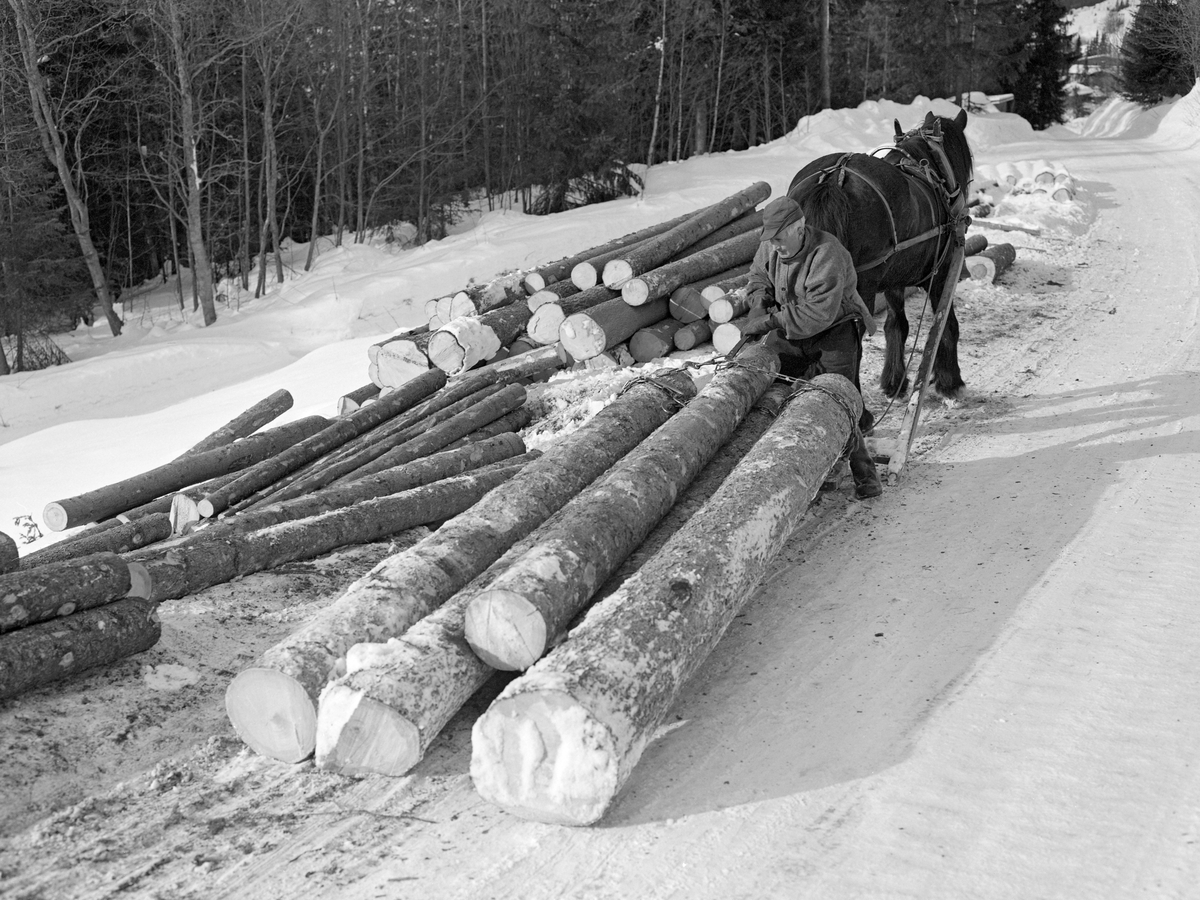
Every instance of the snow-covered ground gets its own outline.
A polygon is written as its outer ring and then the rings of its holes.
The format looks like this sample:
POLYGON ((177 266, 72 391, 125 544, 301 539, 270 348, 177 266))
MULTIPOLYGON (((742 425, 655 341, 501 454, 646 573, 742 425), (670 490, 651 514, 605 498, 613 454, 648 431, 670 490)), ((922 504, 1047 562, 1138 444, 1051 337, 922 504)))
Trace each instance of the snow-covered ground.
MULTIPOLYGON (((5 896, 269 897, 1038 898, 1195 897, 1200 879, 1200 556, 1200 264, 1200 88, 1175 103, 1146 112, 1119 100, 1105 105, 1079 130, 1033 131, 1015 115, 975 115, 967 128, 981 174, 1003 163, 1044 158, 1067 166, 1079 192, 1061 204, 1041 194, 1010 194, 976 230, 1018 246, 1018 265, 999 285, 962 284, 958 297, 968 394, 958 405, 932 404, 928 428, 903 479, 870 504, 826 499, 688 689, 606 819, 597 828, 569 829, 520 821, 489 807, 470 789, 466 713, 409 777, 354 781, 256 758, 237 743, 219 709, 228 676, 311 610, 318 572, 304 570, 269 607, 260 581, 164 607, 165 640, 141 659, 3 704, 2 818, 18 823, 0 845, 0 887, 5 896)), ((172 457, 269 392, 286 387, 297 399, 287 418, 332 411, 337 396, 366 382, 366 347, 385 333, 421 321, 423 301, 508 269, 534 265, 720 199, 759 179, 780 193, 798 168, 820 153, 888 144, 894 117, 908 127, 941 101, 823 112, 767 146, 654 167, 643 196, 545 218, 494 212, 449 239, 404 253, 367 245, 323 249, 317 267, 256 300, 235 297, 210 329, 180 320, 165 288, 134 299, 122 338, 83 328, 64 343, 73 365, 0 379, 0 528, 52 501, 149 468, 172 457)), ((875 338, 866 365, 879 363, 875 338)))

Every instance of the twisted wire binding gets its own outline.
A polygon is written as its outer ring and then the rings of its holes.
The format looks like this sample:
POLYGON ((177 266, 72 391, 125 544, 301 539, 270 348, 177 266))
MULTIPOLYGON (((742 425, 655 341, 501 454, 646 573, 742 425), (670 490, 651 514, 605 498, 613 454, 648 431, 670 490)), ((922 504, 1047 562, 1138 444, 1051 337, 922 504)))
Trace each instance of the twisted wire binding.
POLYGON ((617 396, 621 396, 636 386, 642 384, 647 384, 657 388, 663 392, 678 410, 687 405, 689 398, 680 390, 665 382, 661 376, 649 375, 642 375, 631 379, 618 391, 617 396))

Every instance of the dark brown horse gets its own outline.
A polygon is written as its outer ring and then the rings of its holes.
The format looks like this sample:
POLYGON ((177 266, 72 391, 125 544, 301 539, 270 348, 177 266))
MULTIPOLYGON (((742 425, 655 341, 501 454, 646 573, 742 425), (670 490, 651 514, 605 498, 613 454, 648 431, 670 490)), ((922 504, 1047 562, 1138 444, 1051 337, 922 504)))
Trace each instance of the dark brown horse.
MULTIPOLYGON (((880 156, 858 153, 829 154, 806 165, 793 179, 787 193, 802 206, 810 226, 834 234, 851 253, 858 275, 858 292, 870 306, 879 290, 886 294, 889 310, 885 325, 886 357, 879 384, 890 397, 902 394, 908 389, 903 353, 909 330, 902 290, 910 285, 925 288, 936 310, 948 274, 952 245, 964 233, 966 199, 973 171, 971 152, 964 134, 968 114, 961 110, 953 120, 928 113, 920 126, 904 133, 896 121, 895 148, 880 156)), ((943 395, 956 396, 964 385, 957 358, 958 323, 952 307, 933 367, 933 385, 943 395)))

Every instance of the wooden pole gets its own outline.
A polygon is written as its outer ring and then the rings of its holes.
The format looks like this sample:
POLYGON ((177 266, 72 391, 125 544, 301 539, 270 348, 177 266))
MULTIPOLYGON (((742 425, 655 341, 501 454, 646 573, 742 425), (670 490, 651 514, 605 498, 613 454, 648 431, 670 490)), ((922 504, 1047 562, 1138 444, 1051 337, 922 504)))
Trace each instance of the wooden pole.
POLYGON ((266 423, 273 420, 293 406, 293 396, 286 390, 281 389, 277 391, 250 407, 241 414, 216 430, 184 453, 181 457, 227 445, 256 431, 266 423))
POLYGON ((467 640, 484 661, 501 670, 524 670, 538 660, 605 581, 669 511, 678 496, 714 456, 773 381, 779 369, 779 356, 764 346, 754 346, 739 357, 739 365, 720 370, 698 396, 596 482, 566 505, 560 524, 477 596, 467 611, 465 629, 467 640))
POLYGON ((695 392, 690 377, 678 370, 632 386, 575 432, 558 440, 546 453, 501 488, 489 493, 471 510, 451 520, 409 550, 384 560, 296 633, 267 651, 255 664, 235 677, 226 694, 226 707, 237 733, 258 753, 293 763, 307 758, 314 749, 317 696, 341 657, 351 645, 364 641, 383 641, 400 635, 467 584, 669 418, 695 392))
POLYGON ((611 804, 684 685, 710 653, 789 538, 838 457, 861 411, 861 398, 851 383, 840 375, 821 375, 797 395, 704 507, 642 569, 605 600, 593 607, 567 640, 526 673, 510 683, 473 727, 471 773, 476 789, 487 800, 520 817, 559 824, 582 825, 598 821, 611 804))

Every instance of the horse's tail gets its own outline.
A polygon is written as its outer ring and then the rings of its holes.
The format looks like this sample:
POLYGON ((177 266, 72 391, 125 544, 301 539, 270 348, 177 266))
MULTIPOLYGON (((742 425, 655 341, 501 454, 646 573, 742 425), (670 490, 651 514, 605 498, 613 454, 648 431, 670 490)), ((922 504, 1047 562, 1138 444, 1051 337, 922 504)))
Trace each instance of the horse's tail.
POLYGON ((851 199, 834 177, 821 180, 811 178, 802 183, 788 194, 799 203, 810 227, 830 233, 846 246, 852 207, 851 199))

